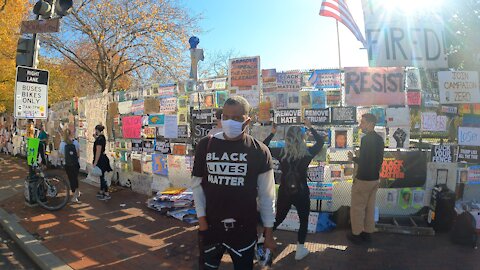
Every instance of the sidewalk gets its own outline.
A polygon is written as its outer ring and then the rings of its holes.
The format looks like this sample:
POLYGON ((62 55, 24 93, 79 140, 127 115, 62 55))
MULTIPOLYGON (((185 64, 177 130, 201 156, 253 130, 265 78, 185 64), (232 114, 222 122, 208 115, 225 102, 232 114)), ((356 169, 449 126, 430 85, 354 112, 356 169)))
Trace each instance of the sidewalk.
MULTIPOLYGON (((23 193, 19 192, 8 199, 0 202, 0 207, 6 211, 17 216, 20 224, 46 247, 73 269, 197 269, 196 227, 164 216, 146 207, 147 196, 137 194, 128 189, 120 188, 112 194, 112 199, 107 202, 96 200, 97 188, 81 182, 81 204, 71 204, 58 212, 50 212, 38 207, 30 208, 24 205, 23 193)), ((410 236, 389 234, 374 234, 374 243, 369 247, 351 245, 345 238, 345 231, 336 230, 332 232, 308 235, 306 244, 313 253, 300 262, 294 261, 296 234, 291 232, 277 231, 275 235, 279 243, 273 269, 453 269, 472 270, 477 269, 480 262, 480 251, 469 248, 451 245, 447 235, 440 235, 433 237, 410 236)), ((8 184, 9 180, 5 179, 4 166, 0 170, 0 186, 8 184)), ((228 257, 224 256, 221 269, 233 269, 228 257)), ((22 170, 15 173, 16 169, 8 174, 24 175, 22 170)))

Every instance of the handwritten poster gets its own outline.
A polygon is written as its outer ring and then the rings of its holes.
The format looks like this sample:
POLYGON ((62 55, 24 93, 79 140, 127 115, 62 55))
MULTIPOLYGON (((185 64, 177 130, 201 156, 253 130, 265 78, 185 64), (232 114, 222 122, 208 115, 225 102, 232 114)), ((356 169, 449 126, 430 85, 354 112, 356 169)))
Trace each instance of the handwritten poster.
POLYGON ((160 113, 171 113, 176 111, 177 105, 177 98, 173 97, 169 97, 171 98, 162 98, 160 101, 160 113))
POLYGON ((447 124, 448 120, 447 116, 440 115, 436 115, 438 114, 434 112, 422 112, 421 117, 421 129, 424 131, 430 131, 437 132, 446 131, 447 129, 447 124))
POLYGON ((459 145, 470 146, 480 146, 480 128, 470 127, 459 127, 458 130, 458 143, 459 145))
POLYGON ((304 118, 309 120, 312 124, 317 125, 322 125, 329 124, 330 122, 330 109, 306 109, 304 112, 304 118))
POLYGON ((262 72, 262 78, 263 92, 266 93, 275 92, 277 89, 277 76, 276 69, 263 69, 262 72))
POLYGON ((164 137, 167 138, 178 138, 178 128, 177 115, 165 115, 165 123, 164 127, 165 129, 165 133, 164 137))
POLYGON ((260 57, 258 56, 256 57, 251 57, 232 59, 230 60, 229 71, 229 76, 230 86, 242 90, 251 90, 255 88, 253 87, 258 87, 259 83, 260 74, 260 57))
POLYGON ((301 110, 295 109, 287 109, 283 110, 276 110, 275 112, 275 116, 276 124, 281 125, 286 125, 301 124, 301 110))
POLYGON ((126 116, 122 118, 122 128, 123 138, 141 138, 142 118, 142 116, 126 116))
POLYGON ((168 166, 167 155, 159 154, 153 154, 152 157, 152 172, 155 174, 168 176, 168 166))
POLYGON ((163 114, 153 114, 148 116, 148 125, 151 126, 157 126, 164 125, 165 117, 163 114))
POLYGON ((331 122, 334 124, 341 124, 348 125, 355 124, 356 122, 356 108, 354 107, 333 107, 335 108, 331 108, 331 122))
POLYGON ((477 103, 480 101, 480 93, 478 73, 477 71, 438 71, 439 88, 440 98, 440 103, 445 104, 454 104, 477 103))
POLYGON ((404 73, 402 68, 381 68, 357 67, 355 68, 345 68, 345 101, 347 105, 354 106, 390 105, 405 105, 406 99, 404 85, 404 73))
POLYGON ((277 73, 277 91, 280 92, 297 92, 301 90, 302 84, 302 75, 300 72, 296 71, 290 71, 288 72, 283 72, 277 73))
POLYGON ((171 153, 171 145, 169 141, 167 140, 156 140, 154 144, 155 151, 166 155, 171 153))

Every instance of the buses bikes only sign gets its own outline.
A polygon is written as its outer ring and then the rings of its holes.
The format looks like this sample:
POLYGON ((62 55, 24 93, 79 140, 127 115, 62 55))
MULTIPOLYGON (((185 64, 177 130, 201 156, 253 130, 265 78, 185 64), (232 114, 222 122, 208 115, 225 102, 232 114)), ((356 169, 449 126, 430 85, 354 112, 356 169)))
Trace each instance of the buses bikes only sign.
POLYGON ((47 119, 48 113, 48 92, 49 72, 45 70, 34 69, 29 67, 18 66, 17 68, 15 92, 15 118, 20 119, 47 119))

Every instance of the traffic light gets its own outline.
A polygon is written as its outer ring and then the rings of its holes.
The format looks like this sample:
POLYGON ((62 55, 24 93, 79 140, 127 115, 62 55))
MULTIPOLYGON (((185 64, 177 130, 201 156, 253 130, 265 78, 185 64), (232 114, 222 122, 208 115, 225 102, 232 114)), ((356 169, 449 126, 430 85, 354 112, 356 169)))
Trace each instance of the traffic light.
POLYGON ((33 67, 38 66, 39 61, 38 60, 38 54, 39 53, 35 54, 35 50, 38 52, 40 48, 39 41, 40 40, 36 39, 36 45, 33 38, 20 38, 18 41, 17 45, 16 66, 22 66, 33 67))
POLYGON ((35 5, 33 11, 35 14, 40 16, 44 19, 54 18, 55 16, 62 17, 69 14, 73 7, 73 0, 39 0, 35 5))

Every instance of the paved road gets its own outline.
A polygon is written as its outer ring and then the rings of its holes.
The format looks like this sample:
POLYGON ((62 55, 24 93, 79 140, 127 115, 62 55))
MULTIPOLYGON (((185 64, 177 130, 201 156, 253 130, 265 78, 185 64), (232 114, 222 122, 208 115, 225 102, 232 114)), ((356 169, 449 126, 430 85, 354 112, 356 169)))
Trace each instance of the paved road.
POLYGON ((3 229, 0 225, 0 269, 4 270, 9 269, 39 269, 35 264, 16 244, 3 229))

